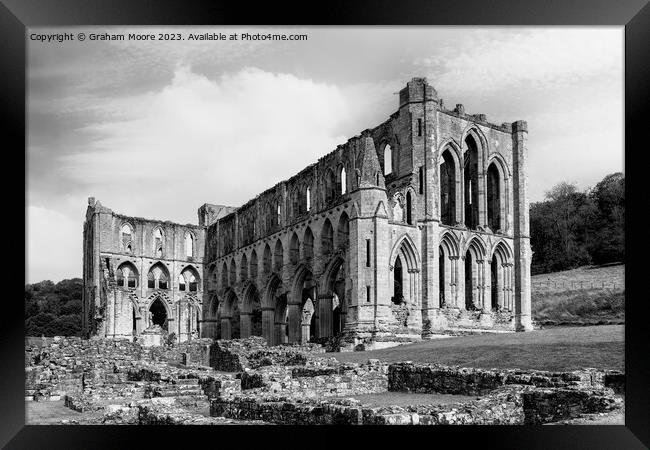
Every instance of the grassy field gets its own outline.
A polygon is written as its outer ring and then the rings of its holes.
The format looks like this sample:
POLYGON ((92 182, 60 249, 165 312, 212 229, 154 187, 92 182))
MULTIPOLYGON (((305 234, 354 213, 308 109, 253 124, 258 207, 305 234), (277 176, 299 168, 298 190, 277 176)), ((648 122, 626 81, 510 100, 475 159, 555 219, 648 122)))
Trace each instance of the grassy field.
POLYGON ((624 264, 596 267, 584 267, 567 271, 532 276, 532 311, 533 319, 542 325, 578 325, 617 324, 624 323, 624 299, 625 295, 624 280, 624 264))
POLYGON ((523 333, 485 334, 431 340, 384 349, 364 352, 334 353, 329 354, 341 361, 364 362, 371 357, 386 362, 411 361, 418 363, 435 363, 484 368, 512 368, 560 371, 584 368, 617 369, 624 370, 624 329, 622 325, 552 328, 523 333))

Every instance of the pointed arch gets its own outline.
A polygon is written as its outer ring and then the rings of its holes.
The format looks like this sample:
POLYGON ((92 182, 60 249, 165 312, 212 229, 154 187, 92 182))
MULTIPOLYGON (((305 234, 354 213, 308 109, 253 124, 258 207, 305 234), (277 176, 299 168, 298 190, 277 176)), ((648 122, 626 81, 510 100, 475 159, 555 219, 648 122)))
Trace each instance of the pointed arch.
POLYGON ((349 241, 349 218, 347 213, 344 210, 340 215, 337 227, 337 238, 336 236, 337 245, 336 243, 337 248, 347 248, 349 241))
POLYGON ((163 231, 160 226, 156 226, 152 231, 153 243, 153 253, 155 257, 160 258, 164 257, 165 236, 163 231))
POLYGON ((136 288, 138 285, 139 273, 135 265, 127 261, 120 264, 115 272, 116 280, 118 287, 129 288, 136 288))
POLYGON ((252 280, 256 280, 258 275, 258 261, 257 254, 255 249, 253 249, 251 253, 250 263, 249 274, 252 280))
POLYGON ((267 243, 264 248, 263 255, 262 263, 263 269, 263 273, 266 275, 272 272, 272 255, 270 245, 267 243))
POLYGON ((169 289, 169 283, 170 277, 169 272, 166 266, 160 262, 156 262, 149 270, 148 275, 148 289, 169 289))
POLYGON ((336 178, 331 168, 327 168, 325 173, 324 182, 324 200, 326 204, 334 200, 336 196, 336 178))
POLYGON ((241 257, 240 266, 240 279, 245 282, 248 278, 248 274, 249 268, 248 259, 246 253, 243 253, 241 257))
POLYGON ((439 171, 439 192, 440 196, 439 203, 441 221, 443 225, 455 225, 460 218, 458 208, 461 189, 460 188, 460 167, 461 169, 459 154, 459 150, 450 144, 447 144, 443 149, 440 160, 439 171))
POLYGON ((200 283, 200 276, 197 270, 193 266, 189 265, 182 270, 181 275, 185 281, 187 285, 190 292, 196 292, 200 283))
POLYGON ((463 156, 464 164, 464 197, 465 225, 470 229, 476 229, 479 224, 479 174, 481 170, 479 144, 474 134, 470 132, 465 137, 464 142, 466 149, 463 156))
POLYGON ((194 255, 194 237, 192 233, 190 232, 186 232, 184 240, 185 252, 185 256, 188 257, 193 257, 194 255))
POLYGON ((341 195, 346 194, 348 189, 347 182, 347 175, 346 170, 344 166, 341 166, 341 168, 339 172, 340 188, 340 193, 341 195))
POLYGON ((421 262, 419 254, 415 245, 411 237, 407 234, 403 234, 394 244, 391 250, 391 255, 389 261, 390 265, 393 266, 397 258, 400 254, 404 254, 404 259, 409 269, 413 269, 420 270, 421 266, 421 262))
POLYGON ((314 252, 313 248, 314 242, 314 237, 311 228, 307 226, 304 233, 303 242, 303 259, 309 260, 313 258, 314 252))
POLYGON ((122 246, 122 250, 128 253, 133 253, 133 243, 134 229, 132 225, 128 222, 124 222, 120 228, 120 241, 122 246))
POLYGON ((229 277, 229 282, 230 286, 234 286, 236 284, 237 280, 237 272, 235 259, 234 257, 230 260, 229 277))
POLYGON ((228 268, 227 263, 228 262, 224 261, 222 266, 221 273, 221 284, 224 289, 228 286, 228 268))
POLYGON ((388 143, 384 146, 383 153, 383 173, 385 177, 393 172, 393 152, 391 147, 388 143))
POLYGON ((281 278, 274 272, 269 278, 264 289, 262 296, 262 308, 274 308, 274 300, 275 296, 278 291, 283 291, 283 283, 281 278))
POLYGON ((275 245, 274 249, 273 258, 273 271, 277 272, 281 272, 284 264, 284 250, 282 242, 280 238, 278 238, 275 245))
POLYGON ((296 232, 294 232, 291 237, 289 247, 289 258, 291 265, 295 265, 299 262, 300 258, 300 244, 298 236, 296 232))
POLYGON ((321 243, 321 254, 326 255, 330 255, 333 250, 333 229, 330 219, 326 218, 321 229, 320 237, 321 243))
POLYGON ((507 167, 501 156, 493 153, 488 161, 488 168, 486 172, 487 184, 487 223, 489 228, 494 232, 499 231, 506 232, 508 227, 507 221, 508 199, 509 195, 508 190, 509 181, 507 167))

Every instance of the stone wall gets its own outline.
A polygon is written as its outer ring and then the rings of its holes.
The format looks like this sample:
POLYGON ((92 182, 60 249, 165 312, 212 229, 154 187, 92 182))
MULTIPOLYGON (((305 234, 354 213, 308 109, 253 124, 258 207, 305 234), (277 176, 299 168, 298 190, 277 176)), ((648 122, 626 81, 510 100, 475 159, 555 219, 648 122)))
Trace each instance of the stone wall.
POLYGON ((611 389, 570 389, 555 389, 533 390, 523 393, 523 406, 525 418, 525 424, 536 424, 554 422, 577 417, 582 414, 587 414, 607 412, 621 407, 623 402, 620 397, 616 397, 611 389))
POLYGON ((592 369, 568 372, 528 371, 513 369, 507 370, 464 368, 450 366, 414 364, 409 362, 391 364, 388 369, 388 387, 390 391, 400 391, 424 393, 438 393, 462 395, 484 395, 502 386, 511 384, 530 385, 538 387, 604 387, 605 372, 592 369))
POLYGON ((332 365, 326 365, 330 360, 320 364, 314 363, 308 366, 291 367, 273 366, 263 367, 256 369, 245 369, 241 376, 241 382, 242 390, 264 395, 269 393, 280 394, 293 398, 318 398, 347 395, 356 395, 386 392, 388 388, 387 365, 381 363, 377 360, 372 360, 364 364, 342 364, 337 362, 332 365))
POLYGON ((304 365, 311 355, 324 353, 324 349, 318 345, 312 344, 275 346, 268 346, 265 339, 260 337, 250 337, 245 339, 221 340, 215 341, 210 348, 210 366, 217 370, 232 372, 240 372, 247 368, 256 368, 273 365, 289 366, 294 365, 304 365))

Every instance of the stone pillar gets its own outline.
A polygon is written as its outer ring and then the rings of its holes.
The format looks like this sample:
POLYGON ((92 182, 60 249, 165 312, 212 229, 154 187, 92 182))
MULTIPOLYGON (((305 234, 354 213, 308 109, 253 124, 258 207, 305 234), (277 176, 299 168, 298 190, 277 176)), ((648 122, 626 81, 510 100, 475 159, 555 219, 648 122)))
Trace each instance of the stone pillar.
POLYGON ((230 318, 224 316, 221 320, 221 339, 226 340, 232 339, 231 338, 231 323, 230 318))
POLYGON ((462 256, 457 259, 456 263, 456 289, 457 307, 462 310, 466 310, 465 299, 465 256, 462 256))
POLYGON ((482 310, 485 313, 489 313, 491 310, 491 292, 490 279, 491 278, 487 277, 485 260, 480 260, 482 261, 478 261, 478 267, 479 277, 480 281, 478 287, 482 310))
POLYGON ((310 332, 310 323, 302 323, 301 328, 301 337, 300 341, 303 345, 309 342, 310 332))
POLYGON ((332 295, 320 295, 318 304, 319 312, 319 337, 323 338, 332 336, 333 327, 332 318, 332 295))
POLYGON ((289 343, 297 343, 301 342, 301 331, 302 313, 300 304, 292 303, 287 304, 288 312, 288 323, 289 343))
POLYGON ((262 334, 266 341, 268 346, 275 345, 274 320, 274 308, 270 307, 262 307, 262 334))
POLYGON ((524 120, 512 123, 513 159, 513 205, 514 227, 514 253, 515 309, 515 329, 519 331, 532 331, 531 304, 531 290, 530 269, 531 257, 529 223, 529 213, 527 169, 527 150, 526 146, 527 136, 527 124, 524 120))
POLYGON ((251 336, 251 312, 240 312, 240 338, 247 338, 251 336))
POLYGON ((505 265, 498 264, 497 267, 497 304, 501 310, 505 309, 506 304, 505 303, 505 288, 506 284, 505 283, 506 269, 507 269, 505 265))

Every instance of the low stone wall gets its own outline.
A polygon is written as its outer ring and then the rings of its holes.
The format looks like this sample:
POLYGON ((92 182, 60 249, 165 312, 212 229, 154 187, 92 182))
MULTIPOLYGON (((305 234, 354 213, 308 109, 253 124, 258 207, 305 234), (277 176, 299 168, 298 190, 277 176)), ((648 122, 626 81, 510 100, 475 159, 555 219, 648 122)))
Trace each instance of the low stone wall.
POLYGON ((622 399, 613 395, 612 390, 585 390, 580 388, 550 389, 544 390, 531 386, 512 385, 500 387, 490 394, 474 401, 452 404, 370 407, 353 398, 333 399, 321 399, 295 398, 284 395, 244 395, 231 398, 214 399, 211 403, 210 415, 243 420, 261 420, 278 424, 293 425, 513 425, 548 423, 589 413, 610 411, 621 407, 622 399))
POLYGON ((292 397, 304 397, 311 398, 366 394, 384 392, 388 390, 387 364, 383 364, 376 360, 371 360, 364 364, 342 364, 333 359, 314 359, 305 366, 290 367, 280 366, 268 366, 255 369, 245 369, 241 376, 241 386, 244 391, 255 389, 257 393, 273 393, 286 395, 292 397))
POLYGON ((247 368, 257 368, 265 366, 276 365, 284 366, 305 365, 311 355, 315 355, 326 351, 319 345, 315 344, 268 346, 262 337, 251 337, 245 339, 217 340, 210 348, 210 366, 217 370, 232 372, 240 372, 247 368))
POLYGON ((210 366, 210 349, 214 341, 210 339, 205 338, 177 343, 170 347, 152 347, 150 351, 154 358, 154 360, 165 361, 172 364, 193 365, 210 366))
POLYGON ((623 399, 614 395, 613 389, 557 389, 533 390, 523 393, 523 406, 526 424, 535 424, 556 422, 577 417, 582 414, 589 414, 606 412, 621 408, 623 404, 623 399))
POLYGON ((437 393, 463 395, 484 395, 502 386, 510 384, 529 385, 539 387, 593 387, 600 388, 604 387, 605 372, 594 369, 587 369, 582 371, 564 372, 506 370, 463 368, 451 366, 415 364, 408 362, 391 364, 388 368, 388 390, 395 391, 426 393, 437 393))
POLYGON ((129 380, 154 382, 177 383, 181 380, 188 379, 196 379, 201 387, 204 394, 211 398, 235 395, 241 393, 241 381, 233 374, 216 373, 210 368, 185 368, 169 366, 161 366, 144 363, 131 367, 126 368, 129 380))

